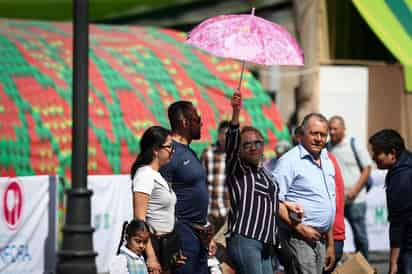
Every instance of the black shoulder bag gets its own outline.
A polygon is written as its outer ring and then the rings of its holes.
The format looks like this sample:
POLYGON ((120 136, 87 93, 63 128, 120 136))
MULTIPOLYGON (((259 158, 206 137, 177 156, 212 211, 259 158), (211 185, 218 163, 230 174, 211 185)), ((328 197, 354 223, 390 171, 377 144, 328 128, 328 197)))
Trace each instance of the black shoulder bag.
MULTIPOLYGON (((350 145, 359 169, 362 174, 363 171, 363 167, 361 163, 360 159, 355 146, 355 139, 352 137, 350 140, 350 145)), ((370 192, 369 191, 373 185, 373 180, 371 176, 368 176, 367 182, 365 188, 366 188, 366 192, 370 192)))
POLYGON ((151 228, 153 231, 150 237, 153 248, 157 258, 161 266, 163 271, 165 271, 174 268, 178 259, 181 254, 181 247, 180 238, 175 228, 172 232, 165 234, 161 235, 157 235, 156 231, 152 226, 151 228))

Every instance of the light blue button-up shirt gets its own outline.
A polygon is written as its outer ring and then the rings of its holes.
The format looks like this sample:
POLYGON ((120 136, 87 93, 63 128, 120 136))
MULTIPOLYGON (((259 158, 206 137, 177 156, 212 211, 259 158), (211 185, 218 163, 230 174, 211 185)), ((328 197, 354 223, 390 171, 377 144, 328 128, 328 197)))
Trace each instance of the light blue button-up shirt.
POLYGON ((280 200, 295 202, 300 203, 304 208, 304 216, 302 223, 313 227, 320 232, 327 232, 333 225, 336 207, 335 194, 335 172, 333 164, 328 157, 326 149, 322 149, 320 157, 321 161, 321 167, 317 164, 312 156, 302 145, 298 145, 282 156, 278 161, 275 168, 272 173, 279 185, 280 190, 279 195, 280 200))

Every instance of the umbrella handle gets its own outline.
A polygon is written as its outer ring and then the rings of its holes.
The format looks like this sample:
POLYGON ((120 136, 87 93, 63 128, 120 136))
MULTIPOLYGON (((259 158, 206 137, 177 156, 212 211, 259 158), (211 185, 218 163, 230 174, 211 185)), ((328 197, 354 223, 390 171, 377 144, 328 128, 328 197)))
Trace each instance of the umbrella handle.
POLYGON ((242 67, 241 72, 240 79, 237 90, 240 92, 241 90, 241 84, 243 79, 243 75, 245 66, 245 61, 242 61, 242 67))

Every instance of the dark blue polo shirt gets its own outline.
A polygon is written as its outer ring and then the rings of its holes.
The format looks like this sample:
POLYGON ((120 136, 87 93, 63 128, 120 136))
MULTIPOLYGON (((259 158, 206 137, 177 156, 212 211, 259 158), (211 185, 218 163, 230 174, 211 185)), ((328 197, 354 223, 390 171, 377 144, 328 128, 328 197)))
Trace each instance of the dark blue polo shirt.
POLYGON ((175 141, 173 141, 175 151, 169 163, 161 167, 160 172, 163 177, 169 182, 171 183, 177 197, 176 210, 176 217, 180 220, 187 221, 192 223, 205 224, 207 218, 208 200, 208 192, 206 182, 206 171, 197 157, 194 151, 188 146, 175 141))

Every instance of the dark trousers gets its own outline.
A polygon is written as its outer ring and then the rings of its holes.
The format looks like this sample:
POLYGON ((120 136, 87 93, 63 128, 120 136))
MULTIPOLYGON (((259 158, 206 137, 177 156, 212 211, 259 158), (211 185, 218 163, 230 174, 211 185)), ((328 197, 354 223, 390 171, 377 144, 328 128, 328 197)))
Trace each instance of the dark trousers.
POLYGON ((183 255, 187 257, 186 263, 183 265, 178 267, 171 272, 174 274, 208 274, 209 272, 207 262, 207 247, 204 247, 200 240, 193 230, 189 224, 177 221, 175 228, 178 233, 180 237, 182 247, 182 251, 183 255))
POLYGON ((398 274, 412 274, 412 252, 404 252, 401 250, 398 261, 398 274))

